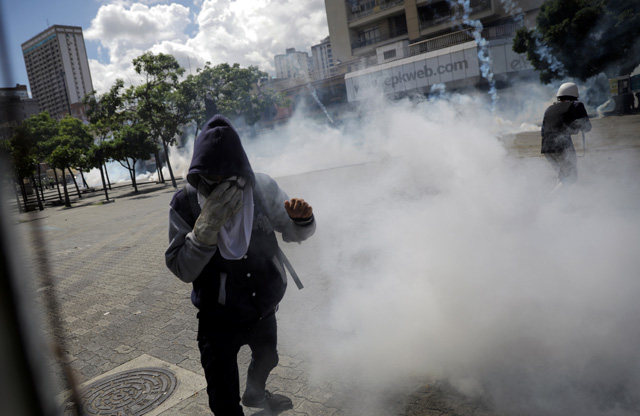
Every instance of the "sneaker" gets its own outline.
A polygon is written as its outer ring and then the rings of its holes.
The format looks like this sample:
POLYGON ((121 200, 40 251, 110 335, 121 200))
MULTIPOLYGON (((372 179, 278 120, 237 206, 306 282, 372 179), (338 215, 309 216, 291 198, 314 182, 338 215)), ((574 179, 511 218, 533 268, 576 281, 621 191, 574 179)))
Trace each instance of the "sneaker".
POLYGON ((278 394, 274 394, 265 389, 265 396, 259 400, 251 398, 243 394, 242 404, 247 407, 260 408, 265 409, 271 411, 281 411, 288 410, 293 408, 293 404, 291 400, 287 397, 283 395, 278 394))

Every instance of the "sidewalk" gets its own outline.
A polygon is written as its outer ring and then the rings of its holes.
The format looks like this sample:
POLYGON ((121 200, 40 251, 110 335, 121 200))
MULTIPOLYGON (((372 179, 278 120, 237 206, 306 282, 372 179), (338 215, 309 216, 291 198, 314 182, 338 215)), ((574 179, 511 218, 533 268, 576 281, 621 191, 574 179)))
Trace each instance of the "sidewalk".
MULTIPOLYGON (((191 285, 181 282, 166 269, 163 256, 167 243, 167 221, 168 205, 174 191, 170 185, 151 184, 142 186, 139 195, 126 188, 119 188, 110 194, 115 202, 102 204, 103 194, 97 193, 74 202, 72 208, 54 207, 18 215, 20 228, 31 247, 38 244, 34 228, 45 237, 50 267, 55 280, 55 294, 58 298, 64 334, 57 334, 66 352, 69 365, 77 372, 80 385, 93 385, 115 374, 143 368, 164 369, 173 374, 178 386, 167 400, 141 414, 152 415, 210 415, 196 340, 197 322, 190 298, 191 285)), ((323 301, 318 291, 323 284, 307 277, 304 290, 299 291, 291 284, 279 311, 280 340, 279 344, 280 362, 269 379, 268 389, 287 395, 294 401, 294 409, 281 415, 348 415, 401 414, 403 406, 395 396, 390 398, 389 408, 358 409, 350 396, 353 387, 339 379, 313 379, 307 357, 295 342, 295 334, 289 334, 287 326, 300 308, 306 308, 323 301)), ((113 387, 102 386, 99 394, 91 399, 91 407, 105 412, 88 414, 114 414, 119 405, 128 405, 128 396, 119 401, 108 395, 113 387)), ((238 357, 243 384, 250 359, 249 350, 245 346, 238 357)), ((34 251, 27 252, 35 276, 39 261, 34 251)), ((137 381, 127 379, 118 381, 122 388, 135 388, 137 381)), ((304 264, 297 253, 287 252, 295 265, 304 264)), ((40 294, 50 289, 38 281, 36 289, 40 294)), ((252 409, 245 409, 247 415, 265 413, 252 409)), ((59 368, 56 373, 57 382, 64 385, 59 368)), ((298 273, 309 276, 304 267, 297 266, 298 273)), ((156 373, 148 378, 166 377, 156 373)), ((134 376, 140 378, 140 371, 134 371, 134 376)))
MULTIPOLYGON (((179 281, 165 266, 164 253, 167 243, 167 213, 174 188, 167 184, 141 183, 137 195, 130 185, 118 185, 108 193, 112 203, 106 203, 103 191, 97 190, 77 199, 71 191, 72 208, 46 206, 45 210, 18 214, 16 227, 26 240, 26 257, 34 276, 38 276, 45 259, 55 283, 52 289, 36 278, 38 301, 44 309, 43 297, 52 290, 59 301, 62 332, 54 334, 62 344, 69 364, 77 373, 80 384, 95 387, 88 414, 110 415, 134 405, 140 415, 210 415, 196 340, 197 322, 190 298, 191 285, 179 281), (151 392, 136 404, 119 391, 138 391, 141 385, 151 392), (33 248, 44 246, 48 254, 44 260, 33 248)), ((291 283, 278 313, 280 362, 267 383, 269 390, 292 397, 294 408, 281 415, 332 416, 375 416, 400 415, 411 416, 460 415, 495 416, 484 403, 468 399, 440 380, 421 375, 393 388, 381 390, 359 382, 356 374, 318 374, 315 370, 322 364, 305 349, 304 338, 315 330, 303 321, 307 313, 326 304, 331 294, 329 279, 317 271, 315 253, 323 249, 312 238, 301 245, 282 244, 283 249, 302 277, 305 288, 299 292, 291 283)), ((594 129, 587 137, 588 154, 581 163, 594 164, 596 154, 640 156, 640 115, 610 118, 593 120, 594 129)), ((533 159, 539 156, 539 132, 529 132, 505 139, 507 148, 514 156, 533 159)), ((279 184, 293 196, 307 180, 324 180, 330 172, 307 175, 303 181, 295 177, 279 178, 279 184)), ((242 384, 250 358, 249 348, 243 348, 238 356, 242 384)), ((366 167, 350 167, 345 175, 364 175, 366 167)), ((255 409, 245 409, 246 415, 265 415, 255 409)), ((65 386, 58 367, 55 376, 60 385, 65 386)), ((67 398, 62 390, 61 401, 67 398)))

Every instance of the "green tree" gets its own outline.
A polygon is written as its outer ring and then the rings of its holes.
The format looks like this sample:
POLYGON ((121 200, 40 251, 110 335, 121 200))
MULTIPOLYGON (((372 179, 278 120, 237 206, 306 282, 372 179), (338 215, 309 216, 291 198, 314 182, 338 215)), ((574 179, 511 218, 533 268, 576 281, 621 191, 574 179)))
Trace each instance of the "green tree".
POLYGON ((198 69, 198 76, 199 92, 203 98, 198 103, 207 102, 208 109, 201 105, 198 112, 197 122, 198 126, 203 125, 205 121, 216 113, 220 113, 231 119, 243 117, 248 126, 252 126, 259 121, 264 114, 276 104, 281 105, 286 105, 286 100, 284 96, 268 88, 261 88, 260 81, 267 78, 268 74, 253 66, 242 68, 236 63, 232 65, 225 63, 214 66, 207 62, 204 69, 198 69))
POLYGON ((112 141, 108 142, 111 152, 111 156, 129 171, 132 183, 136 194, 138 191, 136 177, 136 163, 140 160, 147 160, 149 156, 157 151, 157 144, 150 138, 148 128, 142 123, 131 124, 125 125, 115 133, 112 141))
MULTIPOLYGON (((109 197, 107 189, 108 175, 106 167, 106 162, 110 159, 109 154, 110 148, 107 141, 111 139, 113 132, 119 128, 123 124, 124 102, 123 92, 124 86, 124 81, 118 78, 115 83, 107 93, 98 96, 95 91, 84 97, 83 101, 87 112, 87 116, 90 123, 89 128, 95 139, 95 146, 92 150, 92 154, 90 158, 90 163, 95 167, 99 168, 106 199, 109 202, 109 197)), ((111 188, 109 183, 108 187, 111 188)))
MULTIPOLYGON (((135 104, 139 117, 148 127, 151 137, 162 145, 173 187, 178 188, 175 179, 169 158, 169 146, 175 144, 178 135, 182 132, 182 128, 192 122, 197 108, 197 93, 196 84, 190 79, 180 83, 180 79, 184 71, 173 56, 164 54, 153 55, 150 51, 133 60, 134 70, 145 77, 145 84, 129 89, 129 99, 135 104)), ((160 167, 159 173, 161 181, 165 181, 160 167)), ((156 163, 160 163, 159 156, 156 151, 156 163)))
POLYGON ((51 167, 62 170, 63 174, 62 180, 65 198, 65 206, 70 207, 69 195, 64 171, 67 170, 74 182, 77 192, 78 197, 82 198, 80 191, 71 168, 81 166, 85 157, 85 153, 89 150, 93 140, 86 127, 80 120, 70 116, 67 116, 59 122, 58 133, 44 143, 46 157, 45 158, 51 167))
POLYGON ((77 161, 72 167, 76 168, 80 173, 84 185, 88 187, 83 172, 92 169, 95 165, 93 158, 95 152, 94 149, 94 139, 88 126, 78 119, 67 115, 60 123, 60 128, 63 133, 72 136, 74 139, 74 145, 80 151, 80 155, 77 161))
POLYGON ((58 122, 49 116, 48 112, 42 112, 27 119, 14 129, 14 133, 6 145, 11 155, 12 162, 14 169, 15 178, 20 186, 23 198, 25 211, 28 209, 26 189, 24 185, 24 180, 29 179, 35 192, 38 203, 40 209, 43 209, 41 195, 43 195, 42 188, 38 189, 38 183, 34 178, 34 174, 38 172, 38 178, 40 178, 40 161, 42 161, 46 152, 43 144, 57 133, 58 129, 58 122))
POLYGON ((28 197, 24 181, 24 179, 29 178, 33 175, 38 160, 36 154, 33 144, 29 140, 29 135, 26 126, 26 122, 14 128, 12 137, 8 140, 1 140, 2 147, 9 156, 13 169, 14 180, 19 186, 23 201, 23 211, 28 211, 28 197))
POLYGON ((631 73, 640 62, 640 43, 638 39, 640 28, 640 2, 624 0, 547 0, 542 5, 536 20, 537 26, 533 29, 522 28, 518 30, 514 39, 513 50, 518 53, 525 53, 534 68, 539 72, 540 80, 544 83, 567 76, 584 81, 603 72, 610 78, 631 73))

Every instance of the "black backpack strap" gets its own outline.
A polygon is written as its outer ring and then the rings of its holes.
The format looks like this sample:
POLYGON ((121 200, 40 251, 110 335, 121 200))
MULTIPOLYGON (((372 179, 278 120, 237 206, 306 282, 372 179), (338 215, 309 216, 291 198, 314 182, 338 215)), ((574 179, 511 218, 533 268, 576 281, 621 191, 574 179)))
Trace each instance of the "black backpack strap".
MULTIPOLYGON (((284 264, 299 290, 300 290, 304 287, 300 279, 292 265, 280 247, 276 242, 277 248, 276 255, 279 261, 284 264)), ((258 199, 260 204, 265 207, 262 191, 258 185, 256 180, 256 185, 254 185, 254 191, 255 189, 254 197, 258 199)))
POLYGON ((299 277, 295 271, 292 265, 280 247, 278 245, 278 250, 276 254, 278 258, 286 267, 295 283, 299 290, 300 290, 304 287, 299 277))

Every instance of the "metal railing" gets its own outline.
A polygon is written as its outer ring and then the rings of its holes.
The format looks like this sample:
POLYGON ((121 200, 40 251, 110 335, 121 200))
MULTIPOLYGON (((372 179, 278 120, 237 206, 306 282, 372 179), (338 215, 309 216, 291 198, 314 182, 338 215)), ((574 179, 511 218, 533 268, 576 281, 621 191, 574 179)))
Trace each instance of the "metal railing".
MULTIPOLYGON (((439 13, 431 19, 421 20, 419 22, 419 28, 423 29, 447 22, 462 20, 463 11, 461 5, 454 5, 450 10, 439 13)), ((470 16, 487 10, 492 9, 491 0, 479 0, 477 1, 471 1, 470 12, 470 16)))
POLYGON ((504 25, 492 27, 483 28, 482 37, 486 39, 495 39, 507 37, 511 37, 515 36, 516 31, 523 25, 514 23, 512 24, 504 25))
POLYGON ((491 0, 480 0, 476 1, 472 0, 470 1, 471 9, 471 15, 485 11, 489 9, 491 9, 492 5, 491 4, 491 0))
MULTIPOLYGON (((409 46, 409 56, 413 56, 435 50, 441 49, 463 43, 474 40, 473 31, 466 29, 459 31, 433 38, 410 45, 409 46)), ((483 38, 489 40, 514 36, 516 31, 522 24, 512 24, 483 28, 481 35, 483 38)))
POLYGON ((394 31, 386 35, 382 36, 378 36, 374 38, 368 39, 359 40, 352 42, 351 49, 355 49, 367 46, 368 45, 374 44, 401 36, 405 35, 409 32, 405 27, 405 29, 394 31))
POLYGON ((359 5, 351 9, 351 13, 348 17, 348 22, 350 22, 367 16, 376 13, 380 12, 400 4, 404 4, 404 0, 379 0, 375 2, 376 5, 372 7, 368 7, 367 5, 359 5))
POLYGON ((470 30, 464 30, 429 39, 410 45, 409 46, 409 55, 412 56, 417 55, 431 51, 441 49, 473 40, 474 38, 470 30))
POLYGON ((432 19, 424 20, 420 20, 419 24, 419 28, 422 29, 429 27, 435 26, 439 24, 453 20, 454 15, 451 11, 444 13, 440 14, 432 19))

